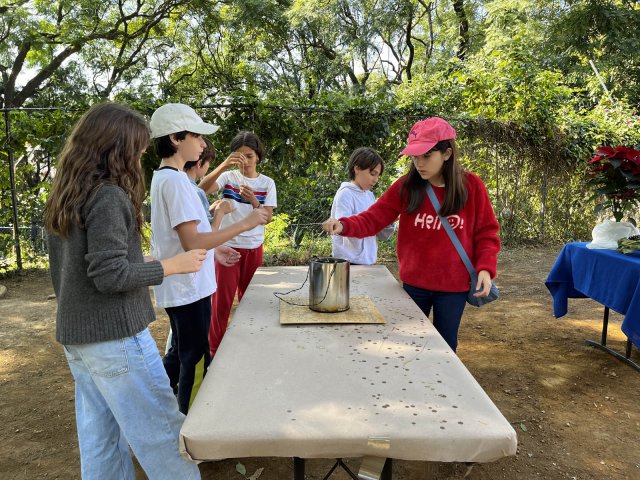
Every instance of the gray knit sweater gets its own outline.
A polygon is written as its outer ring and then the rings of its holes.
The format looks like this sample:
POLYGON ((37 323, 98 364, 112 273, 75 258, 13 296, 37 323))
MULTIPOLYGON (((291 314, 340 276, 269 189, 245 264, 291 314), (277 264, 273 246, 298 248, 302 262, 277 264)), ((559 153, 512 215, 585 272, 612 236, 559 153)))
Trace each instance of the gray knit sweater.
POLYGON ((63 344, 80 344, 107 341, 131 336, 145 329, 155 316, 149 293, 148 286, 160 284, 163 280, 163 268, 159 261, 145 262, 142 251, 140 235, 137 231, 134 208, 126 194, 120 187, 104 184, 82 209, 83 228, 74 225, 70 230, 68 238, 64 239, 56 235, 48 234, 51 276, 58 303, 56 339, 63 344))

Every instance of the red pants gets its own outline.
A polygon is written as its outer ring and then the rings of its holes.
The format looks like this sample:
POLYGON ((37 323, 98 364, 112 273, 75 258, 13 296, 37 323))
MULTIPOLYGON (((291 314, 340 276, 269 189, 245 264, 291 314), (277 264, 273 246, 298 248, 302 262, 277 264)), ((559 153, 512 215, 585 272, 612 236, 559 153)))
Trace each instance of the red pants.
POLYGON ((217 290, 212 296, 212 307, 211 322, 209 332, 209 343, 212 360, 227 329, 230 313, 237 290, 239 302, 241 300, 257 268, 262 265, 263 257, 263 245, 254 249, 245 249, 235 248, 241 255, 240 261, 231 267, 226 267, 215 261, 217 290))

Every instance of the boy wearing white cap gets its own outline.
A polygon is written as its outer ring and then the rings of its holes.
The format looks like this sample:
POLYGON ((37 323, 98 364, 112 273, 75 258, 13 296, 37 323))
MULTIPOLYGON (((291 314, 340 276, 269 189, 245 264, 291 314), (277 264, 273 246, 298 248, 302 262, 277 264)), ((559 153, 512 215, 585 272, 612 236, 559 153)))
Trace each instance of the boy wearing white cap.
POLYGON ((175 275, 154 288, 156 305, 165 309, 169 317, 175 342, 164 357, 163 362, 173 388, 177 390, 179 408, 182 413, 186 414, 210 362, 208 335, 211 313, 211 294, 217 290, 213 260, 214 248, 220 246, 220 251, 215 256, 221 261, 229 261, 233 249, 225 249, 222 244, 240 233, 267 222, 267 214, 259 209, 254 210, 243 219, 223 229, 213 232, 200 201, 183 168, 187 161, 197 161, 206 145, 201 135, 214 133, 219 127, 203 121, 192 108, 183 104, 173 103, 161 106, 152 115, 150 125, 156 151, 162 160, 152 179, 150 192, 151 198, 151 228, 152 256, 159 260, 173 256, 178 252, 201 248, 209 250, 207 258, 200 271, 194 274, 175 275))

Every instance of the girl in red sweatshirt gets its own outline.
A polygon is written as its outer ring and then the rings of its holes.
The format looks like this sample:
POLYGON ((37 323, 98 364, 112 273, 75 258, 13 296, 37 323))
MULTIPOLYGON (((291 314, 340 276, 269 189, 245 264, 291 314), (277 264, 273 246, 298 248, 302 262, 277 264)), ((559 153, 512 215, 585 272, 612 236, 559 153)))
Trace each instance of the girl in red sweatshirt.
POLYGON ((400 154, 410 156, 412 164, 408 173, 400 178, 367 210, 359 214, 325 221, 322 226, 328 234, 362 238, 374 235, 399 217, 397 252, 400 279, 405 290, 428 317, 433 307, 433 324, 451 348, 456 351, 458 331, 470 285, 470 276, 441 222, 426 193, 427 181, 431 184, 441 205, 440 214, 446 218, 458 237, 478 273, 476 296, 488 296, 492 278, 496 277, 497 257, 500 247, 497 222, 486 188, 477 175, 463 171, 459 163, 455 142, 456 131, 449 123, 439 117, 431 117, 416 123, 409 133, 407 146, 400 154))

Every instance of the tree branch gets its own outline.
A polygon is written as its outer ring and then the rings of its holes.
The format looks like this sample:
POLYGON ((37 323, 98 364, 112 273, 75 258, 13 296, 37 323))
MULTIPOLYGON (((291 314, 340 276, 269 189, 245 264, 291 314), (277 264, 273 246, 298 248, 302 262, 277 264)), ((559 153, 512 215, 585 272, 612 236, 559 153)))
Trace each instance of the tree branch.
POLYGON ((3 89, 5 105, 7 107, 21 106, 15 104, 15 84, 17 77, 22 69, 27 55, 31 49, 32 43, 27 40, 21 44, 13 64, 12 70, 8 77, 3 89))

